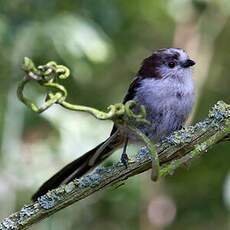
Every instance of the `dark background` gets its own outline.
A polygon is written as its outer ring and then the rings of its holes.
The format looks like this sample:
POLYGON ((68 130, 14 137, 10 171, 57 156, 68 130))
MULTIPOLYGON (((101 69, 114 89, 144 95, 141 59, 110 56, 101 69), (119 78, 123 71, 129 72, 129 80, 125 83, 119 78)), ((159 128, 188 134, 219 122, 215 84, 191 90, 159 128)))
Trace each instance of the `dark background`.
MULTIPOLYGON (((156 49, 166 47, 183 47, 197 63, 194 69, 197 93, 197 103, 190 121, 193 123, 204 118, 213 104, 219 100, 230 103, 230 77, 229 73, 230 55, 230 0, 173 0, 169 1, 149 0, 64 0, 37 1, 27 0, 8 1, 0 0, 0 144, 0 217, 2 218, 19 209, 28 202, 32 194, 40 184, 65 164, 91 148, 106 138, 110 131, 112 123, 99 121, 86 114, 71 112, 57 106, 39 115, 32 112, 18 101, 16 94, 16 88, 19 81, 23 76, 21 65, 24 56, 30 57, 38 64, 44 64, 52 59, 71 68, 71 77, 64 83, 69 92, 69 101, 95 107, 103 110, 109 105, 121 101, 130 82, 135 75, 143 58, 151 54, 156 49)), ((44 230, 97 229, 124 230, 173 229, 230 229, 230 176, 229 172, 230 150, 229 144, 219 144, 204 157, 194 163, 190 169, 180 169, 173 176, 162 179, 156 183, 151 183, 148 172, 128 180, 124 186, 103 191, 75 204, 31 228, 44 230)), ((34 85, 27 93, 34 98, 41 99, 40 90, 34 85)), ((119 154, 115 154, 111 159, 118 159, 119 154)), ((136 153, 132 147, 128 151, 136 153)))

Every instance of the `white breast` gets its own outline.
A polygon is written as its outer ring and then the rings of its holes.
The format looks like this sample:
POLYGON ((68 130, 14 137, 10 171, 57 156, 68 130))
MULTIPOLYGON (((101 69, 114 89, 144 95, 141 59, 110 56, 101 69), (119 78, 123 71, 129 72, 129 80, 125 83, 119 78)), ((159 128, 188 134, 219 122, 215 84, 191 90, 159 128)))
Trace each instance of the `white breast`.
POLYGON ((194 97, 194 89, 193 82, 191 77, 186 78, 181 81, 170 78, 162 79, 156 79, 148 78, 143 80, 140 87, 139 88, 136 92, 136 96, 135 99, 140 103, 146 105, 146 106, 151 108, 152 107, 157 108, 155 107, 173 106, 177 107, 179 105, 176 103, 180 101, 179 106, 183 106, 184 103, 187 104, 193 103, 194 97))
POLYGON ((181 78, 175 77, 176 78, 171 77, 162 79, 147 78, 143 80, 140 86, 136 92, 135 100, 146 107, 147 113, 147 118, 152 124, 151 130, 156 130, 149 136, 153 139, 158 139, 159 136, 167 135, 173 131, 181 127, 183 123, 187 118, 192 109, 193 104, 194 100, 194 89, 192 77, 190 72, 189 72, 181 78))

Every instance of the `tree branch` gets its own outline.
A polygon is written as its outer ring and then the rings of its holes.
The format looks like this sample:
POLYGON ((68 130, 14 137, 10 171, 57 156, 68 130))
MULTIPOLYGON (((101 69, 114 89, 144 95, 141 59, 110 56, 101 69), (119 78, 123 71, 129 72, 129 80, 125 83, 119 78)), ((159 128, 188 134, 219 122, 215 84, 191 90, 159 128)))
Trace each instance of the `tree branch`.
POLYGON ((219 142, 229 140, 230 132, 230 106, 222 102, 218 102, 209 113, 208 118, 194 126, 190 126, 174 133, 157 145, 157 152, 154 144, 142 133, 132 125, 132 122, 146 122, 145 117, 146 113, 144 107, 140 105, 139 109, 135 109, 139 113, 134 113, 133 109, 136 105, 134 101, 129 101, 124 105, 120 103, 110 106, 108 112, 104 112, 90 107, 71 104, 66 101, 68 93, 64 86, 57 81, 59 79, 65 79, 71 74, 67 67, 50 62, 45 65, 36 67, 31 59, 25 58, 23 66, 26 75, 19 85, 18 90, 18 97, 23 103, 35 112, 39 113, 44 111, 54 104, 58 104, 70 110, 81 111, 89 113, 98 119, 105 120, 111 120, 116 123, 125 124, 137 135, 142 139, 146 146, 141 149, 128 165, 127 168, 121 163, 117 163, 110 167, 105 168, 99 167, 93 172, 78 179, 74 180, 68 184, 59 187, 38 198, 37 202, 26 205, 19 211, 4 219, 0 224, 0 230, 19 229, 25 229, 33 224, 74 203, 102 189, 104 189, 123 181, 130 177, 152 168, 152 179, 157 179, 159 173, 162 177, 174 172, 179 167, 183 164, 188 163, 205 152, 214 145, 219 142), (36 103, 25 97, 23 93, 24 87, 31 81, 35 81, 44 87, 48 88, 48 93, 43 105, 37 107, 36 103))
MULTIPOLYGON (((152 167, 152 156, 147 148, 143 147, 128 165, 127 169, 120 162, 110 167, 104 168, 101 167, 96 169, 91 173, 73 181, 66 185, 61 186, 56 189, 49 192, 45 195, 39 198, 37 202, 26 205, 19 211, 4 219, 0 224, 0 230, 19 229, 25 229, 37 222, 78 201, 83 199, 100 190, 111 187, 111 186, 149 169, 152 167)), ((161 167, 160 168, 160 176, 162 177, 172 173, 184 163, 189 163, 194 159, 202 155, 219 142, 228 140, 230 133, 230 105, 226 104, 223 102, 218 102, 210 111, 208 117, 204 121, 200 122, 193 126, 186 127, 181 130, 174 133, 157 145, 158 153, 161 167)))

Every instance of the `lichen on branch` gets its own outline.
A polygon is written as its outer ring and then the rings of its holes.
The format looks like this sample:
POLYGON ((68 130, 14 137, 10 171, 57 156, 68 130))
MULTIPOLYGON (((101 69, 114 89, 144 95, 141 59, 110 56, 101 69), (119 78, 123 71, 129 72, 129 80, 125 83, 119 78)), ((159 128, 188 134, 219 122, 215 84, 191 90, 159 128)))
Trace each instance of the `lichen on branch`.
MULTIPOLYGON (((39 221, 76 202, 85 198, 98 191, 122 182, 133 176, 152 168, 152 156, 148 148, 144 147, 139 150, 139 151, 128 164, 127 168, 119 162, 109 167, 99 167, 89 174, 74 180, 67 185, 63 185, 49 192, 40 198, 34 203, 23 206, 21 210, 4 219, 0 224, 0 230, 25 229, 39 221)), ((173 175, 174 171, 182 165, 186 163, 187 164, 206 153, 209 149, 218 143, 227 140, 226 137, 230 136, 230 105, 220 101, 211 109, 207 118, 193 126, 189 126, 174 133, 158 144, 158 152, 160 164, 160 176, 173 175)))
POLYGON ((137 135, 142 139, 146 146, 140 149, 126 167, 120 161, 109 167, 98 167, 92 172, 80 178, 74 180, 66 185, 62 185, 55 189, 40 197, 36 202, 23 206, 21 210, 4 219, 0 224, 0 230, 25 229, 37 222, 78 201, 83 199, 100 190, 107 188, 124 181, 130 177, 141 173, 151 168, 155 168, 151 175, 154 180, 158 178, 158 174, 162 177, 173 174, 175 170, 183 165, 188 163, 205 153, 213 146, 222 141, 228 141, 230 136, 230 105, 221 101, 216 103, 210 111, 208 117, 201 122, 199 122, 193 126, 189 126, 175 132, 157 144, 157 152, 154 144, 142 133, 132 125, 132 121, 139 122, 147 122, 145 119, 145 110, 143 106, 139 107, 138 114, 133 112, 133 108, 137 105, 132 101, 127 102, 125 105, 121 104, 116 104, 109 107, 109 111, 105 112, 89 107, 71 104, 66 101, 68 94, 66 89, 61 84, 57 83, 56 79, 66 79, 70 73, 67 67, 51 62, 47 63, 46 65, 35 67, 34 63, 29 59, 25 57, 23 67, 26 74, 24 78, 20 83, 18 89, 18 97, 23 103, 35 112, 39 113, 44 111, 54 104, 58 104, 68 109, 86 112, 91 114, 98 119, 106 120, 108 119, 120 124, 125 124, 137 135), (23 93, 24 87, 31 81, 35 81, 39 84, 48 89, 47 96, 43 105, 37 107, 36 103, 25 97, 23 93))

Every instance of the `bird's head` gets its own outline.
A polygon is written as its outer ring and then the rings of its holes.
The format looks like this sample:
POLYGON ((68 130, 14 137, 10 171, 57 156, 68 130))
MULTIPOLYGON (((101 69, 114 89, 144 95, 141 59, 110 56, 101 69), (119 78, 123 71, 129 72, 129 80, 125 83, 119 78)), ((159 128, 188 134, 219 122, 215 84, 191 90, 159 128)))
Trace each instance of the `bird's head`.
POLYGON ((150 56, 145 59, 144 60, 140 69, 138 72, 138 76, 139 75, 146 78, 154 78, 159 79, 171 77, 177 77, 179 78, 183 76, 191 75, 191 66, 195 65, 194 61, 190 59, 186 52, 182 49, 178 48, 166 48, 164 49, 160 49, 155 52, 150 56))

